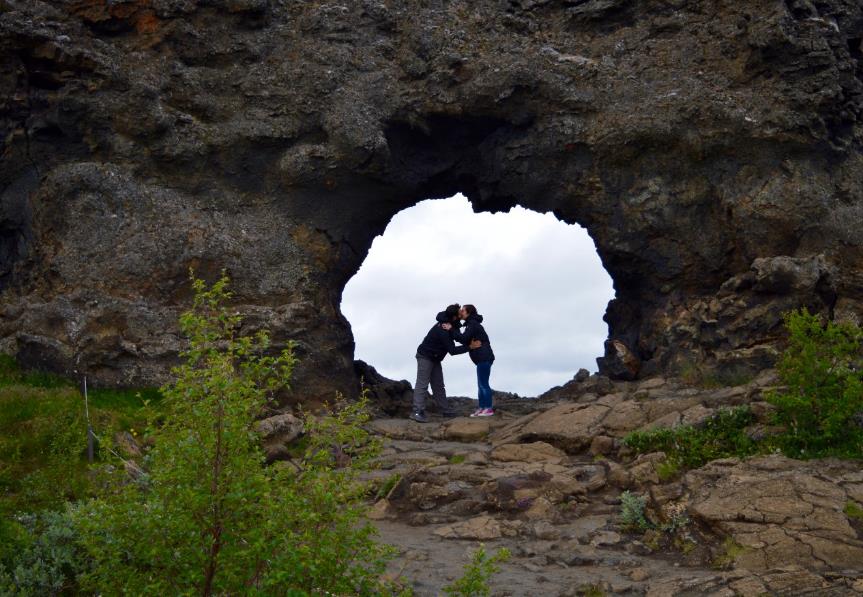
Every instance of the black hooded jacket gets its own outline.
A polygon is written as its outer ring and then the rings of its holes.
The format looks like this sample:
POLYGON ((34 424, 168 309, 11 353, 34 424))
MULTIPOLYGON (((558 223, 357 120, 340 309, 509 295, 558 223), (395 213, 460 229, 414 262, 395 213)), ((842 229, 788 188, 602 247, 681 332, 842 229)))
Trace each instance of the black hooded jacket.
POLYGON ((453 335, 458 329, 456 323, 453 327, 451 331, 444 330, 441 326, 442 323, 450 323, 450 322, 445 312, 439 312, 436 318, 437 322, 429 331, 417 349, 417 356, 419 356, 440 362, 448 354, 454 355, 463 354, 469 350, 468 346, 456 346, 453 340, 453 335))
POLYGON ((490 344, 489 338, 482 324, 483 316, 478 314, 472 314, 465 321, 465 330, 462 332, 453 327, 453 338, 461 343, 467 345, 473 340, 481 340, 482 346, 469 352, 471 360, 475 363, 486 362, 493 362, 495 357, 490 344))

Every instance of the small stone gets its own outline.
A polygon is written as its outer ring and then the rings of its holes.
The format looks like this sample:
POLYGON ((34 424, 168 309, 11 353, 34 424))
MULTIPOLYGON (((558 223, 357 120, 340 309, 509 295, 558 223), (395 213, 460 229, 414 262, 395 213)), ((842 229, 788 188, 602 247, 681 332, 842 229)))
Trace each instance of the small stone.
POLYGON ((614 487, 622 489, 628 488, 632 482, 632 477, 625 467, 618 463, 609 460, 605 463, 608 469, 607 479, 609 484, 614 487))
POLYGON ((654 551, 640 540, 634 540, 627 543, 624 548, 626 552, 635 555, 645 556, 650 554, 654 551))
POLYGON ((529 509, 523 515, 529 520, 555 520, 559 518, 560 514, 553 504, 547 499, 543 497, 533 499, 529 509))
POLYGON ((591 442, 590 448, 589 450, 591 455, 606 455, 614 451, 615 440, 610 437, 602 435, 597 435, 591 442))
POLYGON ((656 453, 645 454, 638 457, 634 463, 629 469, 633 482, 639 485, 651 483, 657 485, 660 481, 656 469, 656 465, 665 460, 667 456, 661 452, 654 452, 656 453))
POLYGON ((663 485, 655 485, 650 488, 650 494, 653 501, 660 506, 672 501, 680 498, 683 493, 683 488, 681 483, 670 483, 663 485))
POLYGON ((575 375, 573 379, 577 382, 581 383, 587 380, 590 376, 590 372, 584 368, 580 368, 575 375))
POLYGON ((140 446, 134 436, 129 431, 123 431, 115 434, 113 439, 115 446, 122 455, 129 458, 138 458, 143 454, 140 446))
POLYGON ((390 516, 390 505, 387 499, 381 499, 370 508, 367 514, 367 518, 371 520, 384 520, 390 516))
POLYGON ((629 574, 630 579, 636 582, 643 582, 651 577, 650 571, 643 567, 632 570, 629 574))
POLYGON ((531 530, 534 537, 544 540, 554 540, 560 538, 560 533, 558 529, 548 521, 542 520, 535 522, 531 530))
POLYGON ((597 547, 605 545, 617 545, 621 540, 621 536, 619 533, 612 531, 599 531, 593 535, 593 537, 590 542, 591 546, 597 547))

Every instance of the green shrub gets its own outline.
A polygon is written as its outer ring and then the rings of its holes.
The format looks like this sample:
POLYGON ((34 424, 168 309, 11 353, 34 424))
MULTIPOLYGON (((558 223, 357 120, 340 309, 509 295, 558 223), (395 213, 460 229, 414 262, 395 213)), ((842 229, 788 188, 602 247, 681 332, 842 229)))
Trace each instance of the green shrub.
POLYGON ((488 597, 491 593, 489 582, 492 576, 500 570, 499 563, 507 561, 510 557, 510 552, 505 548, 499 549, 494 555, 490 556, 486 553, 484 546, 480 545, 478 549, 474 552, 470 562, 465 565, 463 576, 449 585, 443 587, 443 593, 450 597, 488 597))
POLYGON ((787 389, 772 392, 767 400, 776 406, 776 422, 787 429, 775 440, 786 455, 801 458, 831 456, 860 458, 863 454, 863 428, 854 417, 863 412, 863 330, 855 325, 823 321, 820 317, 804 309, 785 314, 785 323, 790 335, 789 344, 778 365, 779 376, 787 389))
POLYGON ((238 335, 241 318, 226 307, 228 279, 224 277, 208 289, 201 280, 194 280, 194 308, 181 317, 180 324, 191 343, 183 355, 185 362, 174 370, 174 381, 162 389, 162 415, 157 428, 153 428, 146 483, 130 483, 120 478, 103 496, 79 507, 75 519, 93 568, 80 578, 83 590, 104 594, 164 595, 168 594, 377 595, 391 590, 379 580, 391 551, 374 541, 374 528, 363 520, 368 485, 359 482, 359 473, 368 467, 381 448, 362 428, 368 418, 365 399, 327 415, 306 417, 306 442, 303 456, 289 463, 266 467, 254 421, 271 398, 288 384, 295 361, 291 347, 274 356, 268 355, 269 339, 264 332, 252 337, 238 335))
POLYGON ((667 429, 634 432, 624 437, 624 444, 638 453, 665 452, 667 459, 663 466, 664 472, 672 476, 678 472, 673 467, 685 469, 697 468, 712 460, 734 456, 741 457, 752 455, 758 451, 758 445, 746 435, 745 428, 754 422, 754 416, 746 406, 730 409, 721 409, 700 427, 683 426, 667 429))
POLYGON ((580 586, 577 590, 577 594, 582 597, 605 597, 606 594, 602 587, 598 584, 585 584, 580 586))
POLYGON ((48 511, 35 515, 23 515, 19 517, 19 523, 24 535, 19 539, 17 552, 0 565, 0 595, 21 596, 51 596, 69 593, 74 589, 76 576, 85 569, 87 563, 76 541, 76 533, 71 515, 68 511, 48 511))
POLYGON ((620 495, 621 507, 620 515, 621 519, 621 527, 626 530, 642 532, 654 527, 647 519, 645 515, 646 498, 626 490, 620 495))
POLYGON ((657 477, 663 482, 668 481, 678 476, 680 472, 680 463, 676 460, 667 458, 656 466, 657 477))

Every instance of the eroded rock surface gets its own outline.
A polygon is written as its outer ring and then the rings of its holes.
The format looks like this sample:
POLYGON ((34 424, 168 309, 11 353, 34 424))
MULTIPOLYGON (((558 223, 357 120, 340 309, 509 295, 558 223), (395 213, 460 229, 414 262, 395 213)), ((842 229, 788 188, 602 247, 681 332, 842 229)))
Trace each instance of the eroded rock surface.
POLYGON ((188 299, 187 268, 213 279, 224 267, 233 278, 237 305, 251 315, 247 325, 273 328, 277 346, 296 339, 301 359, 294 386, 302 400, 357 392, 350 327, 338 311, 342 289, 392 215, 422 199, 464 192, 477 210, 500 210, 518 204, 587 226, 618 293, 606 312, 612 341, 600 367, 610 375, 648 377, 683 363, 704 361, 726 369, 759 366, 773 360, 782 310, 799 305, 847 319, 861 312, 863 157, 860 152, 863 7, 849 0, 539 1, 280 2, 273 0, 127 0, 119 1, 3 0, 0 4, 0 285, 0 344, 30 365, 89 375, 103 384, 151 384, 160 380, 180 347, 175 320, 188 299))
POLYGON ((852 521, 845 511, 848 503, 863 503, 863 472, 857 462, 846 463, 825 461, 804 463, 779 456, 771 456, 742 462, 718 461, 686 475, 686 484, 691 492, 689 510, 693 517, 729 537, 741 548, 735 559, 737 565, 756 570, 795 565, 818 569, 849 569, 863 566, 863 535, 851 525, 852 521))

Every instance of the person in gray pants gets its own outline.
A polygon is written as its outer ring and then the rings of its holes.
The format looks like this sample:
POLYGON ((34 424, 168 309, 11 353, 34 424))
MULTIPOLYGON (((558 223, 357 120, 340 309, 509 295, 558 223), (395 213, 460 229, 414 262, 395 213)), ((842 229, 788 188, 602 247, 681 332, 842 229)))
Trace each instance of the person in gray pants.
POLYGON ((429 393, 427 388, 431 385, 433 398, 440 412, 446 417, 455 416, 446 395, 442 366, 442 362, 447 354, 456 355, 468 352, 469 346, 456 346, 451 333, 453 325, 458 323, 460 305, 455 304, 447 307, 445 311, 438 313, 435 324, 430 330, 417 349, 417 380, 414 387, 412 419, 419 422, 427 422, 425 408, 429 393))

